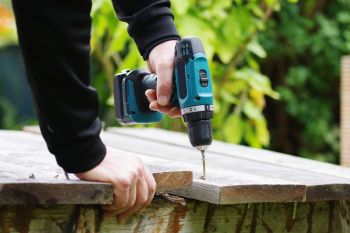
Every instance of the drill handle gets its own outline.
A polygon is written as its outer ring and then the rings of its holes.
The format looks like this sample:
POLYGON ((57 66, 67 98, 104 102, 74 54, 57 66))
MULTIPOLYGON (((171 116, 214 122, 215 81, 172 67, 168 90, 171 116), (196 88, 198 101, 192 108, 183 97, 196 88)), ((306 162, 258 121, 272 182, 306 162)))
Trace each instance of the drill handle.
POLYGON ((157 76, 154 74, 149 74, 145 76, 142 81, 142 85, 144 90, 145 91, 149 89, 151 89, 156 90, 157 82, 157 76))
MULTIPOLYGON (((144 92, 149 89, 151 89, 156 90, 157 82, 157 75, 155 74, 149 74, 144 77, 142 81, 142 85, 144 92)), ((170 104, 173 106, 179 106, 178 97, 177 99, 177 94, 176 90, 175 85, 173 85, 171 98, 170 99, 170 104)))

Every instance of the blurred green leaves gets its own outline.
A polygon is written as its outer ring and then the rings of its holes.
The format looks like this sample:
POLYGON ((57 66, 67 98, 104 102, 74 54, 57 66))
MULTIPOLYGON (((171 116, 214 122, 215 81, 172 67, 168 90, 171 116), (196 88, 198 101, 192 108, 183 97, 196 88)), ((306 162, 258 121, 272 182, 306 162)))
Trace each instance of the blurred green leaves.
POLYGON ((1 0, 0 3, 0 48, 11 44, 16 44, 17 42, 17 36, 16 32, 14 16, 11 9, 10 2, 7 0, 1 0))
POLYGON ((268 55, 266 59, 262 61, 264 73, 271 76, 276 87, 281 96, 281 104, 271 103, 271 109, 268 114, 269 120, 274 123, 270 128, 275 135, 272 144, 272 149, 330 162, 337 163, 339 156, 339 97, 340 69, 339 65, 341 56, 350 53, 350 13, 350 1, 336 0, 334 1, 302 1, 298 4, 282 3, 282 9, 267 25, 268 29, 263 33, 259 34, 259 38, 268 55))

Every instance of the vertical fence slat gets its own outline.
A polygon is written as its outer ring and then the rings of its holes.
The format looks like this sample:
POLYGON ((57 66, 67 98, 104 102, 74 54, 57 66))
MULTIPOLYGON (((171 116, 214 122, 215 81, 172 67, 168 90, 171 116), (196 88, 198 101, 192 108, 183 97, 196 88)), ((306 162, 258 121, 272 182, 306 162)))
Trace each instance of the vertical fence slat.
POLYGON ((340 153, 341 159, 341 165, 348 167, 350 167, 350 56, 343 56, 341 60, 341 136, 340 141, 341 139, 341 149, 340 153))

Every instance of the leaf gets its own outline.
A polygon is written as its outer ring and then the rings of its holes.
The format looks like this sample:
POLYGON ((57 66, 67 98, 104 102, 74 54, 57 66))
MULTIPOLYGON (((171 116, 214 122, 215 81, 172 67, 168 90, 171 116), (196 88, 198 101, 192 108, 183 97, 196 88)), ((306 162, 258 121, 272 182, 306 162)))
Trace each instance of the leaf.
POLYGON ((259 139, 256 134, 254 128, 254 124, 251 123, 252 121, 250 123, 246 124, 244 138, 247 143, 251 146, 257 148, 261 148, 262 146, 259 140, 259 139))
POLYGON ((190 6, 190 1, 186 0, 187 1, 179 0, 173 0, 171 1, 172 7, 177 14, 180 15, 184 15, 187 11, 190 6))
POLYGON ((261 111, 252 101, 248 100, 246 100, 243 105, 243 111, 246 116, 251 119, 260 120, 258 119, 263 119, 263 116, 261 111))
POLYGON ((112 106, 113 108, 114 104, 114 96, 113 95, 111 96, 107 99, 106 103, 108 106, 112 106))
POLYGON ((242 137, 243 129, 243 125, 242 120, 241 120, 239 115, 233 114, 235 115, 230 115, 225 122, 223 128, 223 133, 225 137, 226 140, 231 143, 238 143, 241 141, 242 137))
POLYGON ((245 80, 248 82, 251 87, 268 95, 273 98, 278 99, 280 95, 276 92, 272 90, 270 81, 269 81, 268 77, 259 73, 252 69, 248 68, 244 68, 240 70, 235 72, 234 76, 238 79, 245 80))
POLYGON ((265 58, 266 56, 267 55, 265 50, 264 49, 257 41, 254 40, 250 42, 247 47, 249 51, 253 53, 259 57, 261 58, 265 58))
POLYGON ((222 98, 224 98, 222 99, 229 103, 232 103, 237 104, 239 102, 238 98, 235 97, 230 93, 225 90, 222 90, 220 93, 222 98))
POLYGON ((270 137, 269 132, 267 126, 266 120, 263 118, 262 118, 256 121, 256 134, 259 141, 263 146, 268 146, 270 141, 270 137))

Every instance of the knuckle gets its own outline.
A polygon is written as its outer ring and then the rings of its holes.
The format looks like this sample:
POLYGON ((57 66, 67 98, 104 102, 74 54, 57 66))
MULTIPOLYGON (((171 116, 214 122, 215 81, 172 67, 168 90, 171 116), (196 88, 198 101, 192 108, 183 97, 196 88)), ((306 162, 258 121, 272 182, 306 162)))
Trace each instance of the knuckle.
POLYGON ((130 179, 131 183, 135 183, 133 182, 137 181, 138 177, 138 171, 136 170, 134 170, 130 172, 130 179))
POLYGON ((149 193, 154 194, 156 190, 156 185, 154 184, 150 184, 152 185, 149 185, 148 189, 149 193))
POLYGON ((121 187, 125 189, 130 187, 132 182, 130 181, 132 180, 125 178, 121 178, 123 179, 118 179, 118 182, 117 182, 121 187))
POLYGON ((137 174, 138 178, 144 177, 143 176, 143 166, 139 165, 141 166, 137 166, 136 169, 137 174))

